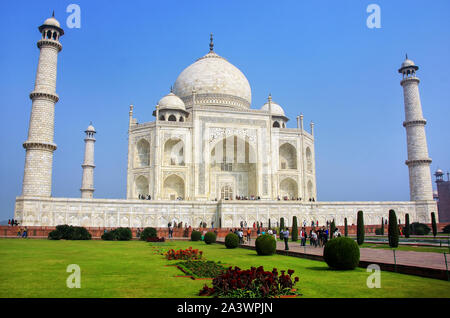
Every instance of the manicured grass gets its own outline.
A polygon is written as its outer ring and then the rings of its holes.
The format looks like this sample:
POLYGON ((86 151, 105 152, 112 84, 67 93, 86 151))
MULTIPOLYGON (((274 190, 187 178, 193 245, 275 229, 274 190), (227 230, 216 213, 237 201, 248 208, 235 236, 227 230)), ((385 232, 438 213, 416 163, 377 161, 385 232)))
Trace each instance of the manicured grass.
MULTIPOLYGON (((407 251, 424 252, 445 253, 449 254, 450 250, 448 247, 442 247, 420 246, 411 246, 399 245, 396 249, 396 250, 407 251)), ((361 247, 365 248, 386 249, 390 249, 392 248, 388 245, 390 244, 380 244, 364 243, 361 247)))
POLYGON ((173 277, 182 274, 176 267, 164 267, 179 261, 168 261, 159 253, 168 248, 187 248, 191 246, 202 250, 206 259, 239 266, 243 269, 261 265, 269 271, 275 266, 279 270, 295 269, 294 276, 299 276, 300 280, 298 286, 305 297, 450 297, 450 282, 388 272, 381 272, 381 289, 369 289, 365 283, 370 274, 365 269, 359 268, 353 271, 330 271, 324 262, 315 261, 279 255, 265 256, 257 256, 255 251, 241 248, 226 249, 224 245, 218 244, 207 245, 203 242, 191 242, 187 241, 160 243, 148 243, 140 241, 119 242, 101 241, 63 241, 7 239, 0 239, 0 297, 183 297, 187 298, 198 297, 198 292, 205 283, 211 285, 210 281, 173 277), (78 264, 81 269, 81 289, 70 289, 66 287, 66 280, 69 275, 66 271, 68 264, 78 264))

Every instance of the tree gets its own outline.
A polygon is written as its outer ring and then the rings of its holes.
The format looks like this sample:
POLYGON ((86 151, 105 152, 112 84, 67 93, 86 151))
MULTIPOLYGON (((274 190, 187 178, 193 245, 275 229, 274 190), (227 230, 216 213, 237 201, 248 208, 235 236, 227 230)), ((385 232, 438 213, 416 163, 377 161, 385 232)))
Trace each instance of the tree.
POLYGON ((403 231, 404 234, 406 238, 409 238, 410 234, 410 227, 409 214, 406 214, 405 217, 405 227, 403 231))
POLYGON ((384 219, 382 216, 381 223, 381 235, 384 235, 384 219))
POLYGON ((330 226, 330 239, 332 239, 334 235, 334 233, 336 229, 335 220, 333 219, 330 226))
POLYGON ((269 217, 268 224, 268 228, 271 229, 271 220, 269 217))
POLYGON ((431 212, 432 228, 433 236, 436 237, 437 233, 437 227, 435 213, 433 212, 431 212))
POLYGON ((344 234, 346 238, 348 235, 348 231, 347 218, 344 218, 344 234))
POLYGON ((282 216, 280 219, 280 230, 283 229, 284 229, 284 219, 282 216))
POLYGON ((389 219, 388 234, 389 246, 392 248, 396 248, 398 247, 399 237, 399 231, 397 218, 394 210, 390 210, 389 213, 389 219))
POLYGON ((364 226, 363 211, 358 211, 357 218, 357 241, 358 245, 362 245, 364 242, 364 237, 365 233, 364 230, 364 226))
POLYGON ((292 241, 298 241, 298 234, 297 217, 295 216, 293 216, 292 231, 292 241))

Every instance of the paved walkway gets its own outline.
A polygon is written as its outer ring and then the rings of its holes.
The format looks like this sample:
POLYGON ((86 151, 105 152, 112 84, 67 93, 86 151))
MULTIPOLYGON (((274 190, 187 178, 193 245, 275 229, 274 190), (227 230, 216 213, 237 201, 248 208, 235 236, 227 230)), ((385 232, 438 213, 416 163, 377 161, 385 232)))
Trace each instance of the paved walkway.
MULTIPOLYGON (((443 253, 423 252, 405 251, 395 250, 396 261, 398 265, 404 265, 445 270, 446 266, 443 253)), ((379 263, 394 264, 394 255, 392 250, 388 249, 360 248, 360 261, 379 263)), ((323 248, 319 247, 313 247, 309 246, 309 239, 306 247, 302 247, 299 242, 289 242, 289 251, 296 252, 302 254, 323 256, 323 248)), ((284 251, 284 242, 277 241, 277 250, 284 251)), ((447 260, 450 268, 450 255, 447 255, 447 260)), ((252 239, 251 246, 255 245, 255 239, 252 239)))

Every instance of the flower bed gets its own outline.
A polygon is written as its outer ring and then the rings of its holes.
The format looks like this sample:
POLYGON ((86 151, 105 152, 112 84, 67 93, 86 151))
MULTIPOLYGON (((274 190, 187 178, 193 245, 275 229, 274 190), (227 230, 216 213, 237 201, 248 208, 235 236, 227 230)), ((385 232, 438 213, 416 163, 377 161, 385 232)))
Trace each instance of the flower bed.
POLYGON ((198 250, 199 249, 192 249, 192 247, 187 248, 189 249, 181 250, 183 249, 177 250, 171 249, 165 253, 166 258, 169 260, 198 260, 202 258, 203 252, 198 250))
POLYGON ((165 242, 165 238, 163 237, 160 238, 156 237, 147 237, 146 241, 149 242, 165 242))
POLYGON ((227 269, 219 262, 209 261, 186 261, 184 262, 180 262, 176 264, 182 271, 188 275, 190 275, 194 278, 213 278, 218 276, 227 269))
POLYGON ((242 270, 238 267, 234 268, 230 267, 225 271, 213 279, 213 287, 211 288, 205 285, 199 293, 200 296, 207 296, 241 298, 269 298, 280 297, 288 295, 300 295, 294 287, 299 280, 298 276, 292 279, 293 270, 288 270, 286 275, 284 270, 279 274, 275 267, 272 272, 267 271, 261 266, 257 268, 253 267, 248 270, 242 270))

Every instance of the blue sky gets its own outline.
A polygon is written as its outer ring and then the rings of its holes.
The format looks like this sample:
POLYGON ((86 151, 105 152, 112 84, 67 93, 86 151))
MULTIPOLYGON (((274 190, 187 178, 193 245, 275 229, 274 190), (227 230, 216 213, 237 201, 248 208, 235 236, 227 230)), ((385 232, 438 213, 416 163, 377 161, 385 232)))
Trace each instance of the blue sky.
POLYGON ((37 28, 54 10, 66 33, 61 39, 64 48, 59 55, 57 89, 60 99, 56 106, 55 143, 59 146, 54 154, 53 177, 53 197, 79 197, 84 146, 84 131, 91 120, 97 130, 95 182, 95 197, 124 198, 126 191, 126 173, 128 106, 132 102, 139 122, 153 121, 152 112, 157 101, 167 93, 181 71, 208 51, 210 31, 215 34, 215 51, 225 57, 246 75, 252 88, 252 108, 260 108, 265 102, 269 91, 275 101, 283 106, 290 120, 288 127, 296 127, 296 115, 303 112, 306 122, 315 121, 317 190, 320 201, 379 200, 409 200, 409 193, 405 129, 401 126, 404 118, 402 89, 397 71, 406 54, 419 65, 420 89, 424 116, 428 122, 426 129, 433 173, 438 168, 450 171, 450 106, 450 81, 447 73, 450 68, 450 38, 449 1, 244 1, 17 1, 0 2, 0 26, 3 32, 0 54, 1 151, 0 162, 0 220, 13 217, 15 197, 21 193, 25 152, 21 144, 26 140, 31 103, 28 96, 33 88, 39 52, 35 44, 40 36, 37 28), (381 7, 381 29, 370 29, 366 27, 367 7, 372 2, 381 7), (81 6, 81 29, 68 29, 66 8, 71 2, 81 6))

